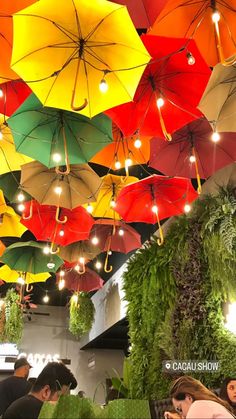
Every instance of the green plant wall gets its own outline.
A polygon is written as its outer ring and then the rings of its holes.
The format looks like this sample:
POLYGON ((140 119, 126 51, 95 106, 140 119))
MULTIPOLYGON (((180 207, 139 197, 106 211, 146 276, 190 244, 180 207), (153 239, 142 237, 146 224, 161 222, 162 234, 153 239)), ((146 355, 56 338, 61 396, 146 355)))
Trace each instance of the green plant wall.
POLYGON ((23 331, 23 311, 20 304, 20 295, 13 290, 14 289, 9 289, 4 299, 4 303, 0 309, 0 342, 6 342, 18 344, 21 340, 23 331))
POLYGON ((236 299, 236 206, 235 189, 221 189, 217 197, 206 196, 196 201, 191 215, 183 215, 174 221, 166 236, 164 245, 159 247, 154 238, 132 257, 128 264, 127 271, 124 276, 124 287, 128 304, 129 333, 131 346, 130 363, 131 372, 130 387, 130 395, 134 398, 160 399, 168 396, 169 384, 173 377, 163 372, 162 361, 166 359, 193 360, 216 360, 220 362, 221 367, 218 373, 198 373, 192 374, 209 386, 214 387, 218 386, 222 378, 230 374, 236 374, 236 337, 225 329, 222 309, 224 301, 236 299))
POLYGON ((82 292, 74 293, 70 300, 70 309, 69 328, 70 332, 75 336, 79 338, 84 334, 88 332, 91 328, 94 320, 94 316, 95 310, 94 305, 88 293, 82 292))

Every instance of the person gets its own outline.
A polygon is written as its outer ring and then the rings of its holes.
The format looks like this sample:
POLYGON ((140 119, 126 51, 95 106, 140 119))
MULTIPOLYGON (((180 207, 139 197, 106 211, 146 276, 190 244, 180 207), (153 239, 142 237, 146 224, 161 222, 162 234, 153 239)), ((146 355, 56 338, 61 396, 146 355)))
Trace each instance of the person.
POLYGON ((165 419, 175 419, 179 418, 194 419, 233 419, 234 415, 231 413, 229 404, 225 401, 222 400, 211 391, 204 386, 200 381, 188 376, 182 376, 176 380, 175 380, 171 388, 170 393, 176 413, 166 412, 164 415, 165 419))
POLYGON ((37 419, 44 401, 57 401, 61 394, 67 394, 72 389, 76 388, 77 382, 71 371, 61 362, 51 362, 47 364, 39 375, 34 384, 30 393, 12 403, 3 415, 3 419, 37 419))
POLYGON ((14 365, 14 372, 13 376, 8 377, 0 382, 0 417, 11 404, 11 403, 20 398, 28 393, 31 387, 29 382, 27 380, 31 366, 25 357, 17 359, 14 365))
POLYGON ((231 407, 234 414, 236 415, 236 377, 226 377, 221 386, 219 396, 220 394, 220 398, 228 402, 231 407))

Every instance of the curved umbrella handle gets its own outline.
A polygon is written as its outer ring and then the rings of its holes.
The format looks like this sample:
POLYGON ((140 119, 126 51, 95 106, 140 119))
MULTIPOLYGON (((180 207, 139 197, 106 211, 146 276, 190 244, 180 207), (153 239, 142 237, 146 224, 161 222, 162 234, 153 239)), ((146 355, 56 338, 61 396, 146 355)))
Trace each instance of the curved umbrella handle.
POLYGON ((30 207, 30 211, 28 216, 25 216, 23 212, 22 217, 24 220, 28 220, 32 218, 33 214, 33 205, 31 200, 30 207))
POLYGON ((54 242, 51 242, 50 251, 51 254, 58 254, 60 251, 60 246, 57 246, 55 250, 54 249, 54 242))
POLYGON ((161 110, 159 106, 157 106, 158 110, 160 123, 162 130, 163 133, 166 140, 168 141, 172 141, 172 137, 170 133, 168 133, 166 128, 164 120, 162 114, 161 110))
MULTIPOLYGON (((81 275, 85 273, 86 271, 85 265, 83 262, 82 266, 82 270, 78 269, 77 271, 79 275, 81 275)), ((79 266, 80 268, 80 265, 79 266)))
POLYGON ((59 166, 56 167, 55 170, 56 173, 62 175, 68 175, 70 172, 70 166, 66 161, 66 171, 64 171, 60 170, 59 166))
POLYGON ((59 216, 60 208, 58 205, 56 212, 55 219, 57 223, 61 224, 65 224, 67 222, 68 218, 66 215, 64 216, 63 220, 59 219, 59 216))
POLYGON ((25 290, 26 288, 26 292, 29 293, 33 290, 33 285, 27 284, 25 290))
POLYGON ((67 144, 65 131, 64 124, 62 127, 62 131, 64 147, 65 159, 66 167, 66 171, 61 171, 58 165, 57 168, 56 166, 55 170, 57 174, 68 175, 70 172, 69 156, 68 155, 67 144))
POLYGON ((159 235, 161 236, 157 239, 157 243, 159 246, 163 245, 164 241, 164 237, 162 228, 160 222, 158 212, 157 210, 156 215, 157 220, 159 231, 159 235))
POLYGON ((195 168, 197 183, 198 187, 197 185, 197 190, 198 194, 201 194, 202 189, 201 184, 199 172, 198 167, 197 159, 194 147, 192 147, 192 153, 195 158, 194 164, 195 162, 195 168))
POLYGON ((106 255, 106 257, 104 265, 104 271, 107 273, 111 272, 113 268, 111 264, 109 268, 107 267, 108 265, 109 249, 108 248, 106 255))
POLYGON ((75 95, 76 87, 79 73, 80 61, 82 60, 78 59, 77 64, 76 73, 75 78, 74 85, 72 93, 71 103, 71 107, 73 111, 79 111, 84 109, 88 104, 88 101, 85 97, 84 102, 82 105, 78 106, 75 105, 75 95))
POLYGON ((217 21, 214 22, 215 27, 215 31, 217 39, 217 44, 218 54, 221 64, 226 67, 231 66, 235 63, 236 63, 236 54, 230 59, 229 60, 225 60, 221 38, 220 34, 219 25, 217 21))

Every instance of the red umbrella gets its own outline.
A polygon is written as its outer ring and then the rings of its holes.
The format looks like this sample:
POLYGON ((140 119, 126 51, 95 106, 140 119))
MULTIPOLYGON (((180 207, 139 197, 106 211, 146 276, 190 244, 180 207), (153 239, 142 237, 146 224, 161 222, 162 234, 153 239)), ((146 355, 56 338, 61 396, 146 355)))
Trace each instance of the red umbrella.
POLYGON ((24 101, 31 93, 31 90, 28 85, 21 80, 14 80, 9 82, 1 84, 0 85, 0 113, 4 115, 8 116, 12 115, 15 111, 24 101))
POLYGON ((156 175, 152 175, 124 188, 118 195, 116 203, 116 210, 126 222, 142 222, 154 224, 158 223, 161 239, 159 244, 163 243, 163 237, 160 224, 160 220, 183 213, 185 206, 197 198, 197 194, 192 185, 190 180, 185 178, 171 178, 164 176, 156 175))
POLYGON ((72 210, 60 208, 59 219, 57 216, 57 206, 41 205, 36 201, 24 202, 25 210, 20 222, 27 227, 35 236, 37 240, 46 241, 50 241, 59 245, 65 246, 71 243, 89 238, 90 231, 94 223, 93 219, 83 207, 78 207, 72 210))
MULTIPOLYGON (((160 138, 152 138, 151 143, 150 161, 148 165, 169 176, 181 176, 191 178, 197 178, 200 186, 200 178, 208 178, 216 171, 225 166, 236 161, 236 133, 230 132, 224 133, 220 133, 220 141, 214 142, 211 138, 213 134, 212 128, 205 118, 201 118, 190 123, 174 133, 171 142, 167 142, 160 138)), ((217 133, 214 134, 217 140, 217 133)))
POLYGON ((106 112, 120 128, 126 136, 132 135, 139 129, 140 134, 145 135, 165 135, 166 139, 171 139, 168 132, 172 132, 189 122, 197 118, 201 115, 196 108, 209 79, 211 72, 199 52, 193 40, 159 37, 148 35, 143 35, 142 39, 146 48, 153 58, 153 64, 148 65, 145 70, 135 94, 133 102, 121 105, 111 109, 106 112), (195 65, 189 65, 187 56, 190 52, 195 59, 195 65))
POLYGON ((58 285, 61 283, 59 282, 65 280, 65 287, 68 289, 73 291, 88 292, 94 291, 99 289, 103 287, 104 282, 102 278, 98 274, 92 270, 86 267, 84 274, 78 274, 75 269, 68 270, 64 271, 59 271, 56 275, 58 285))

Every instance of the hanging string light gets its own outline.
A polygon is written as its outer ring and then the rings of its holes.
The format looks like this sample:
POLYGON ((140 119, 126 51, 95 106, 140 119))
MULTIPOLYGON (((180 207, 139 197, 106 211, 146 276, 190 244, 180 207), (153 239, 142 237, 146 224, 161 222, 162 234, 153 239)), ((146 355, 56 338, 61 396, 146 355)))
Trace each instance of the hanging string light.
POLYGON ((46 293, 44 297, 43 298, 43 302, 47 304, 49 301, 50 300, 48 295, 48 291, 46 289, 46 293))
POLYGON ((188 64, 191 66, 195 64, 195 62, 196 62, 194 57, 191 52, 188 51, 186 55, 188 64))
POLYGON ((184 206, 184 211, 185 213, 189 213, 191 211, 191 207, 187 202, 184 206))

